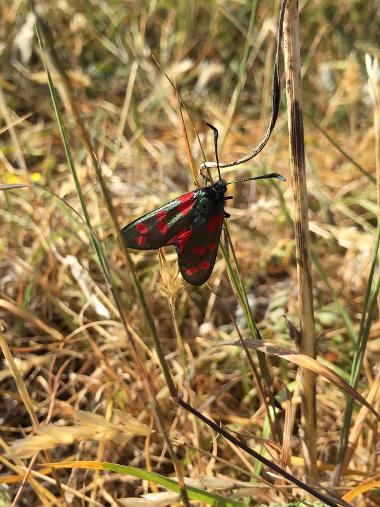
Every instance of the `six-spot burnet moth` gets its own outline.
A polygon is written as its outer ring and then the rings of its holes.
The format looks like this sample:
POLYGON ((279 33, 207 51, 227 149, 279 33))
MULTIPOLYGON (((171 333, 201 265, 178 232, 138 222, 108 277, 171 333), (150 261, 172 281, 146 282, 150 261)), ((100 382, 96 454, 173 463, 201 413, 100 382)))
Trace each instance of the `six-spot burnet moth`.
POLYGON ((268 178, 277 178, 285 182, 284 177, 276 173, 272 173, 264 175, 231 182, 227 182, 221 178, 217 148, 218 132, 216 128, 207 123, 214 132, 214 146, 219 179, 210 186, 189 192, 133 221, 121 230, 122 237, 128 247, 140 250, 156 249, 169 245, 174 245, 178 255, 179 268, 184 279, 190 284, 199 286, 205 283, 211 275, 215 262, 224 218, 231 216, 224 211, 225 200, 233 198, 225 195, 228 184, 268 178))

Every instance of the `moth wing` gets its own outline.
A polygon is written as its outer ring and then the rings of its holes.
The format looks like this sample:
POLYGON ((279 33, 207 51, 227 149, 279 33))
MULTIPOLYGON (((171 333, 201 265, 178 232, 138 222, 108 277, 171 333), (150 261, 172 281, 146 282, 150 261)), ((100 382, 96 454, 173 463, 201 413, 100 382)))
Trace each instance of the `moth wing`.
POLYGON ((190 284, 199 286, 204 284, 210 276, 213 270, 217 254, 224 217, 224 210, 211 215, 203 225, 193 230, 189 229, 179 235, 176 239, 176 248, 178 256, 178 262, 181 273, 184 279, 190 284))
POLYGON ((193 191, 179 197, 172 201, 142 216, 125 226, 121 231, 122 237, 128 247, 141 250, 157 249, 171 243, 170 240, 174 237, 176 237, 188 227, 192 220, 192 210, 197 197, 197 191, 193 191))

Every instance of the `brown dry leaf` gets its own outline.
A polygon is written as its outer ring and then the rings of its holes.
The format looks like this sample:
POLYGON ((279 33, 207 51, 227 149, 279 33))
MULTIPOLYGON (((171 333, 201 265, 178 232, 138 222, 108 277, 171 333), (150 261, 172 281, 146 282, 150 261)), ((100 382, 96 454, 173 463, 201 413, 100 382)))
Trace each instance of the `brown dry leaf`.
MULTIPOLYGON (((282 348, 260 340, 245 340, 246 347, 258 350, 264 353, 273 355, 284 358, 292 363, 309 370, 324 377, 328 380, 333 383, 355 399, 359 403, 365 406, 380 420, 380 416, 377 412, 367 401, 364 397, 363 397, 336 373, 326 366, 322 364, 317 360, 291 350, 282 348)), ((241 346, 240 342, 236 341, 232 342, 229 341, 218 344, 218 348, 221 345, 226 345, 241 346)))
POLYGON ((194 479, 192 478, 185 478, 185 483, 191 486, 203 489, 207 489, 215 491, 218 490, 224 490, 234 489, 241 486, 250 486, 250 483, 229 478, 230 477, 216 477, 201 475, 194 479))
POLYGON ((294 408, 291 401, 290 395, 288 390, 286 390, 287 396, 285 410, 285 418, 284 425, 282 446, 281 453, 281 465, 284 469, 289 466, 291 459, 291 440, 293 429, 293 419, 294 421, 293 412, 294 408))

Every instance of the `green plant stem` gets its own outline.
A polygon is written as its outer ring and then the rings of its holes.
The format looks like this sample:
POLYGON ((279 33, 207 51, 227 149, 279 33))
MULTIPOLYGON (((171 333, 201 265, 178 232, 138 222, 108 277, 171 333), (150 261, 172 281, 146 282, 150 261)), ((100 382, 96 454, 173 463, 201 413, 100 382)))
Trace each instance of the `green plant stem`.
MULTIPOLYGON (((376 306, 380 288, 380 277, 379 275, 374 290, 371 296, 372 286, 379 252, 380 240, 380 224, 378 228, 376 241, 364 299, 359 331, 359 339, 358 339, 351 369, 350 386, 356 389, 358 384, 367 343, 373 318, 373 313, 376 306)), ((354 399, 350 396, 347 401, 337 457, 333 480, 334 487, 339 484, 340 479, 343 468, 347 465, 346 461, 349 433, 354 405, 354 399)))
MULTIPOLYGON (((54 43, 50 31, 45 23, 38 17, 37 28, 41 49, 43 45, 41 32, 48 42, 49 49, 55 66, 62 78, 77 125, 90 155, 97 178, 100 185, 107 209, 110 215, 126 258, 128 267, 131 274, 150 329, 155 343, 156 349, 170 392, 176 392, 170 373, 161 348, 160 343, 154 323, 146 303, 141 286, 138 281, 130 255, 120 236, 120 230, 112 204, 110 195, 101 174, 100 166, 95 154, 91 141, 84 126, 76 103, 71 92, 71 85, 67 75, 54 48, 54 43)), ((165 439, 178 478, 182 499, 185 505, 189 505, 182 469, 177 459, 164 424, 164 418, 156 399, 152 381, 150 380, 142 362, 139 357, 136 345, 128 329, 124 311, 118 291, 114 287, 104 253, 100 245, 93 241, 93 234, 91 240, 96 252, 108 285, 116 303, 134 359, 139 367, 143 378, 158 425, 165 439)), ((58 98, 53 85, 50 73, 45 65, 52 100, 66 155, 87 225, 92 230, 91 222, 69 146, 65 129, 58 106, 58 98)))
MULTIPOLYGON (((231 285, 237 296, 240 304, 245 314, 249 330, 254 339, 259 339, 261 338, 253 318, 252 312, 248 300, 247 295, 242 278, 239 271, 239 267, 235 252, 227 226, 224 229, 230 250, 233 256, 236 270, 233 269, 224 246, 221 243, 220 248, 227 267, 227 270, 230 276, 231 285)), ((272 413, 268 408, 267 413, 268 418, 271 422, 273 433, 273 438, 280 440, 281 431, 277 419, 276 414, 275 403, 271 387, 272 385, 272 380, 266 363, 265 356, 261 351, 256 351, 261 373, 263 377, 265 387, 264 391, 271 403, 272 409, 272 413)))

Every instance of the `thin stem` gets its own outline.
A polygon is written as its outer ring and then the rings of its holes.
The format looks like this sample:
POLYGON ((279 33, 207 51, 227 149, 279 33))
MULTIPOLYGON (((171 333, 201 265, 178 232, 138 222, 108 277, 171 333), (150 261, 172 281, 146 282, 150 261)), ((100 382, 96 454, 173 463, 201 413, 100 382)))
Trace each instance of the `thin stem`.
MULTIPOLYGON (((303 122, 300 63, 299 23, 298 0, 287 0, 284 22, 284 54, 286 81, 286 89, 288 116, 291 180, 293 191, 294 218, 296 249, 299 309, 301 333, 301 352, 315 359, 317 346, 315 337, 313 303, 310 248, 310 237, 308 219, 308 203, 306 181, 303 122)), ((313 479, 317 480, 316 451, 316 411, 315 374, 302 368, 302 423, 304 435, 304 452, 307 469, 313 479)))
MULTIPOLYGON (((235 291, 246 317, 249 330, 254 339, 260 339, 261 337, 258 330, 251 311, 243 281, 241 277, 238 262, 230 235, 226 225, 224 229, 228 244, 233 256, 234 261, 237 271, 233 270, 225 249, 221 243, 220 247, 223 257, 226 263, 227 269, 231 278, 231 286, 235 291)), ((265 356, 261 351, 256 351, 261 373, 263 377, 265 393, 270 401, 273 411, 268 410, 267 413, 268 417, 273 423, 276 430, 272 437, 280 442, 280 436, 281 434, 277 418, 275 401, 271 387, 273 383, 266 361, 265 356)))
MULTIPOLYGON (((32 8, 37 20, 37 31, 40 42, 41 48, 48 47, 50 56, 61 78, 78 128, 89 154, 110 216, 118 236, 119 242, 124 253, 131 276, 155 344, 157 353, 170 393, 175 392, 175 387, 163 353, 153 319, 149 311, 142 288, 136 275, 132 261, 127 248, 120 235, 120 229, 112 203, 110 194, 101 173, 100 165, 90 138, 82 121, 79 109, 73 95, 71 83, 55 49, 52 35, 48 26, 37 14, 35 10, 33 0, 31 0, 32 8)), ((164 418, 156 399, 153 384, 138 353, 137 347, 132 336, 129 331, 122 302, 119 293, 113 285, 108 265, 102 247, 97 243, 93 241, 93 235, 90 236, 107 282, 116 304, 128 340, 131 346, 132 355, 141 372, 145 387, 149 395, 150 402, 159 427, 163 435, 177 475, 183 502, 187 507, 189 504, 181 466, 177 458, 164 425, 164 418)), ((48 78, 51 95, 67 158, 87 225, 92 230, 91 222, 69 146, 64 126, 58 106, 58 98, 52 82, 50 74, 44 62, 48 78)))
MULTIPOLYGON (((377 236, 370 270, 364 300, 360 324, 359 335, 351 369, 350 386, 355 389, 358 384, 362 367, 363 361, 373 317, 373 314, 379 294, 380 286, 380 276, 378 277, 374 291, 371 296, 371 291, 373 284, 376 265, 379 253, 380 239, 380 225, 377 231, 377 236)), ((349 396, 345 411, 343 424, 337 456, 333 480, 333 485, 338 487, 342 471, 346 465, 347 448, 349 439, 349 433, 354 405, 354 399, 349 396)))
POLYGON ((188 373, 188 362, 182 334, 176 317, 175 307, 173 302, 169 300, 168 304, 173 323, 177 341, 179 351, 183 364, 185 372, 186 377, 188 373))
MULTIPOLYGON (((274 65, 272 89, 272 113, 267 130, 259 144, 250 152, 246 155, 237 160, 229 162, 220 162, 219 167, 229 167, 238 165, 248 161, 257 156, 265 146, 270 138, 272 132, 276 123, 279 111, 281 91, 281 86, 279 72, 279 56, 283 31, 283 25, 286 0, 282 0, 279 17, 277 37, 276 55, 274 65)), ((216 167, 216 162, 204 162, 201 167, 205 169, 216 167)))
POLYGON ((332 507, 338 507, 338 505, 342 505, 350 507, 344 500, 340 499, 334 500, 321 493, 277 465, 255 451, 248 446, 240 439, 232 435, 221 426, 216 423, 188 404, 179 397, 175 397, 173 401, 174 401, 201 420, 207 425, 219 434, 220 434, 230 442, 237 446, 281 476, 309 493, 322 501, 326 504, 332 507))

